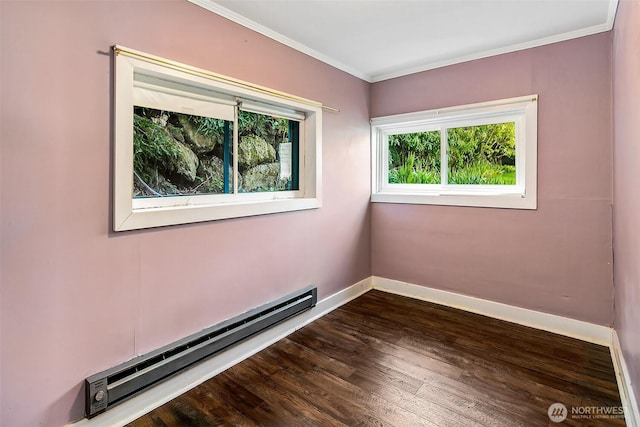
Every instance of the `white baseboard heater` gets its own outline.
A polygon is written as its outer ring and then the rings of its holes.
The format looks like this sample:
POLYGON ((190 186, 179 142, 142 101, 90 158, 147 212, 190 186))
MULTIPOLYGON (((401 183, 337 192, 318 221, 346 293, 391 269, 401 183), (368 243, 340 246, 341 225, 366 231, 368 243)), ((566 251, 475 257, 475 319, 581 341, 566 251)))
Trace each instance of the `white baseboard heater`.
POLYGON ((106 410, 167 379, 173 375, 261 331, 315 306, 317 301, 317 288, 312 285, 299 291, 257 308, 163 347, 150 353, 135 358, 118 366, 88 377, 85 381, 85 416, 91 418, 106 410))

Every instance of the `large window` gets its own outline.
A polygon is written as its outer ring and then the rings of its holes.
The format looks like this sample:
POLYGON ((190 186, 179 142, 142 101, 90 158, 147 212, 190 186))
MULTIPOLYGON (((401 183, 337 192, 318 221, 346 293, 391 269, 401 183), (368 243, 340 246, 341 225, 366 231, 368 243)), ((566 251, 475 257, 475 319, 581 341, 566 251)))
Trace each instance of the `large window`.
POLYGON ((115 97, 115 140, 114 227, 116 231, 313 208, 320 207, 321 109, 320 104, 116 46, 115 97))
POLYGON ((436 110, 382 117, 372 119, 372 202, 378 202, 455 205, 531 209, 536 209, 537 143, 537 95, 436 110))

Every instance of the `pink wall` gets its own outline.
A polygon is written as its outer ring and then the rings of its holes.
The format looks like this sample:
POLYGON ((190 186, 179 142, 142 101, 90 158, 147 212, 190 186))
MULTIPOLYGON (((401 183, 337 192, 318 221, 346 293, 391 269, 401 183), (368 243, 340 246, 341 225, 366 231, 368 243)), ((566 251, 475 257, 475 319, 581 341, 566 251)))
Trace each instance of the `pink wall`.
POLYGON ((614 210, 613 235, 615 258, 614 278, 616 303, 615 318, 615 328, 619 337, 636 396, 640 399, 640 202, 638 184, 640 180, 640 31, 638 24, 640 20, 640 2, 623 0, 619 3, 614 30, 613 63, 614 157, 614 210))
MULTIPOLYGON (((612 251, 611 34, 603 34, 439 69, 370 85, 184 1, 146 2, 20 2, 0 1, 1 71, 0 224, 0 426, 57 426, 82 416, 81 382, 89 375, 308 284, 318 284, 321 298, 372 274, 392 278, 606 325, 613 323, 612 251), (341 109, 342 113, 324 113, 323 209, 115 234, 110 231, 110 57, 101 54, 116 43, 316 100, 341 109), (532 94, 539 93, 539 198, 537 211, 375 204, 369 209, 369 156, 368 117, 377 116, 532 94)), ((638 177, 638 146, 630 143, 637 130, 638 90, 638 31, 630 23, 638 20, 638 4, 622 2, 615 35, 616 181, 615 230, 616 252, 616 324, 637 384, 640 380, 637 327, 639 298, 640 206, 632 197, 638 177)))
POLYGON ((451 66, 373 84, 371 96, 371 110, 374 117, 539 93, 538 160, 538 207, 537 211, 375 203, 372 207, 372 266, 375 275, 409 282, 604 325, 612 325, 613 319, 611 217, 612 184, 610 33, 593 36, 451 66))
POLYGON ((58 426, 83 415, 82 382, 85 377, 308 284, 317 284, 320 299, 371 275, 369 192, 369 84, 230 22, 185 1, 0 2, 2 100, 1 147, 1 332, 2 426, 58 426), (343 110, 339 113, 324 113, 323 165, 324 207, 315 210, 115 234, 110 232, 110 57, 103 54, 115 43, 319 101, 343 110))

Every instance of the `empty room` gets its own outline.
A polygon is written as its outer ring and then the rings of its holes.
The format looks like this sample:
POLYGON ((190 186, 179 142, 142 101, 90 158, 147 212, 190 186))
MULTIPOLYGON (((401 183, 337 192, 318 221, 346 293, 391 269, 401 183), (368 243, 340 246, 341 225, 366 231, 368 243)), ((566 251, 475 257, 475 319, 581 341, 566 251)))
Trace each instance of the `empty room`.
POLYGON ((203 426, 640 426, 640 0, 0 0, 0 427, 203 426))

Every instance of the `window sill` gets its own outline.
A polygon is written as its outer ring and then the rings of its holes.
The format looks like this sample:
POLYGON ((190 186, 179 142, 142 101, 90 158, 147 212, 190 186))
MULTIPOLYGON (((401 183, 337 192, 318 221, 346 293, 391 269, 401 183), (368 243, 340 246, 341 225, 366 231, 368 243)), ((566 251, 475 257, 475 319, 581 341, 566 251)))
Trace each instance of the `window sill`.
POLYGON ((454 206, 478 207, 535 210, 537 208, 537 201, 535 196, 524 196, 520 194, 496 194, 492 195, 482 194, 444 194, 404 193, 400 194, 396 193, 386 193, 380 192, 371 194, 371 202, 380 203, 417 204, 454 206))
POLYGON ((252 216, 320 208, 322 204, 320 198, 299 198, 295 199, 248 200, 243 202, 223 203, 204 205, 193 205, 189 206, 131 209, 129 215, 116 220, 115 231, 122 231, 158 227, 179 224, 252 216))

